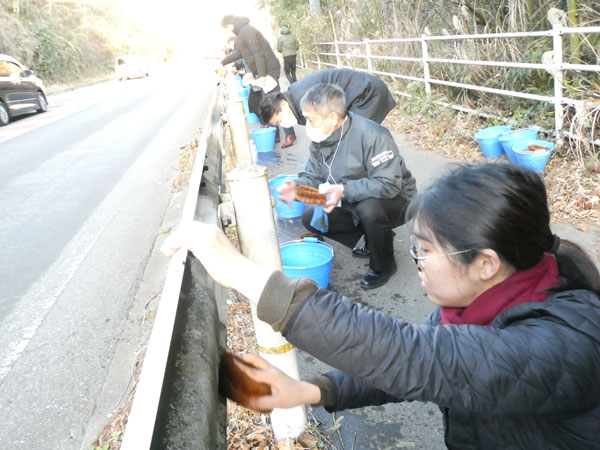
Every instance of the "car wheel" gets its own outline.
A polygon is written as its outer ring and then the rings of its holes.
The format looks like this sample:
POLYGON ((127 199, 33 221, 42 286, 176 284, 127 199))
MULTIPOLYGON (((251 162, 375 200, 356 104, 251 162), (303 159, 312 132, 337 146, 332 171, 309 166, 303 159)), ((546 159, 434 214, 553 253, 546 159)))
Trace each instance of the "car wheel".
POLYGON ((8 124, 10 119, 8 113, 8 111, 4 103, 0 102, 0 126, 4 126, 8 124))
POLYGON ((38 91, 37 96, 38 107, 37 111, 41 113, 46 112, 48 109, 47 101, 46 98, 43 93, 38 91))

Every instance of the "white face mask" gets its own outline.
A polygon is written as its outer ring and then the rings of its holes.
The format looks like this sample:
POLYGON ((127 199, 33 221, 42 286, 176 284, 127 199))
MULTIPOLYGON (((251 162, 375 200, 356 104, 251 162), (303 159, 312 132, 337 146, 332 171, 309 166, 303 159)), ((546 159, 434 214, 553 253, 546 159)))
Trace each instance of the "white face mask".
POLYGON ((325 141, 329 137, 330 137, 336 124, 332 124, 331 128, 329 133, 323 133, 320 128, 315 128, 311 127, 307 121, 306 127, 306 131, 307 135, 311 140, 312 142, 319 143, 325 141))

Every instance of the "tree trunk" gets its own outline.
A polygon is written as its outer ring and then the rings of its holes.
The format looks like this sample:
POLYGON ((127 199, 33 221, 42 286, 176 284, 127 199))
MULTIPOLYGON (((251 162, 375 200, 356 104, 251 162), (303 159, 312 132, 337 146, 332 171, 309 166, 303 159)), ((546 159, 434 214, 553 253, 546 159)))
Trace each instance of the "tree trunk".
POLYGON ((309 0, 309 6, 311 11, 315 14, 319 16, 321 15, 321 7, 320 0, 309 0))

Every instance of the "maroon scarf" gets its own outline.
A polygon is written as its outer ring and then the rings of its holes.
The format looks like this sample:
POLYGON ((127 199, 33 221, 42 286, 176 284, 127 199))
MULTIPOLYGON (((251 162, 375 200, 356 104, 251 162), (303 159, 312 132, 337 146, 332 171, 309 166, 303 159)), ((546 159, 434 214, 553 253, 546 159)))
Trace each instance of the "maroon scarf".
POLYGON ((441 307, 441 316, 442 324, 460 324, 489 325, 501 312, 521 303, 544 301, 549 294, 546 290, 557 286, 561 284, 555 257, 549 253, 545 253, 541 261, 531 269, 516 272, 505 280, 484 292, 468 306, 464 308, 441 307))

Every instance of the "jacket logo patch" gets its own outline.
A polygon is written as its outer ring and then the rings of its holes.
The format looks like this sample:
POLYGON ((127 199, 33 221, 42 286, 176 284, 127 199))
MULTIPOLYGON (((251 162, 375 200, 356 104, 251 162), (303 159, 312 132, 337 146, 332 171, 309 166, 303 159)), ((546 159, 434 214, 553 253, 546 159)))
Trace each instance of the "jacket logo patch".
POLYGON ((395 155, 394 155, 393 151, 385 151, 371 158, 371 162, 373 167, 377 167, 378 166, 382 163, 390 160, 394 158, 395 155))

